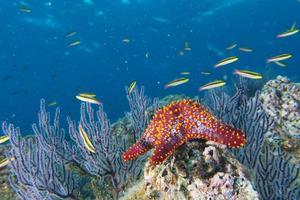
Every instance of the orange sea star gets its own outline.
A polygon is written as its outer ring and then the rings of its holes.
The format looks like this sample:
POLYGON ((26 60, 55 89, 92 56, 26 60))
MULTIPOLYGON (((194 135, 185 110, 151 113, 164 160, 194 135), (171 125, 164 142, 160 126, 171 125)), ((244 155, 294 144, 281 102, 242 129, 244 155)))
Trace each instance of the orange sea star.
POLYGON ((241 131, 223 123, 217 119, 206 109, 197 102, 190 100, 183 100, 174 102, 160 109, 155 113, 153 118, 140 140, 138 141, 123 154, 123 159, 126 161, 134 159, 143 154, 152 148, 154 148, 153 154, 150 158, 150 162, 153 166, 161 163, 172 154, 175 149, 190 139, 204 139, 227 145, 227 146, 236 148, 244 146, 246 142, 245 136, 241 131))

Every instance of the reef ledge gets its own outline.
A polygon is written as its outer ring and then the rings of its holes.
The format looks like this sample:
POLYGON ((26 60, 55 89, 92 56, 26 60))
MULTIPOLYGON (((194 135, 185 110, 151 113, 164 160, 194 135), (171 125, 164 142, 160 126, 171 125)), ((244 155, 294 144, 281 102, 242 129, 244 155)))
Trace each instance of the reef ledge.
POLYGON ((225 146, 212 142, 207 142, 203 140, 195 140, 186 143, 176 150, 173 155, 160 165, 152 166, 148 161, 144 169, 144 179, 135 185, 126 192, 122 199, 124 200, 147 199, 167 200, 168 199, 181 200, 190 199, 209 200, 207 199, 230 200, 236 199, 243 200, 252 200, 259 199, 259 195, 254 189, 250 181, 245 169, 231 154, 227 152, 225 146))

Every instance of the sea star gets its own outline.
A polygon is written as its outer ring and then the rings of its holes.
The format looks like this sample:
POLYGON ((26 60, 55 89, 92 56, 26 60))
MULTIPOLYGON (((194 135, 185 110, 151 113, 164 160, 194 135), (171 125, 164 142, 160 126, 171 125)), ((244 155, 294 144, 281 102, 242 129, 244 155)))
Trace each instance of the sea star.
POLYGON ((246 142, 246 137, 241 131, 223 123, 212 115, 210 112, 198 103, 194 101, 185 99, 180 101, 174 102, 160 109, 155 113, 153 118, 140 140, 138 141, 123 154, 123 159, 126 161, 134 159, 151 149, 154 148, 154 152, 150 159, 150 165, 156 165, 161 163, 171 155, 175 149, 190 139, 204 139, 227 145, 229 147, 238 148, 244 146, 246 142))

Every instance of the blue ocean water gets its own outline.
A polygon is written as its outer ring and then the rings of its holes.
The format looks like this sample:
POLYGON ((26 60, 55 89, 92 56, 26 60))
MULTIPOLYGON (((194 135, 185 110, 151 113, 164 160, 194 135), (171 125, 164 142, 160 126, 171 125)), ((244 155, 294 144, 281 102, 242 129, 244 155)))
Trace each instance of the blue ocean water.
POLYGON ((80 102, 74 98, 78 92, 94 92, 102 103, 111 120, 115 121, 128 110, 128 104, 126 99, 125 86, 136 80, 139 86, 144 85, 148 96, 153 97, 163 97, 170 94, 202 95, 198 87, 212 80, 226 78, 228 83, 226 87, 232 87, 233 77, 232 71, 237 68, 253 70, 262 73, 267 81, 279 75, 286 75, 294 81, 300 81, 299 69, 300 57, 300 34, 278 40, 276 35, 289 29, 294 22, 300 27, 300 2, 296 0, 205 0, 201 1, 173 0, 74 0, 70 1, 52 0, 34 0, 14 1, 1 0, 0 13, 1 28, 0 33, 0 87, 1 91, 0 106, 0 121, 6 120, 22 127, 23 133, 30 132, 31 123, 36 121, 40 98, 45 98, 48 103, 56 101, 61 108, 63 116, 70 115, 74 118, 79 116, 80 102), (294 57, 287 61, 287 67, 283 68, 272 64, 266 64, 267 57, 290 52, 294 57), (175 78, 179 78, 182 71, 191 71, 190 82, 174 88, 164 89, 164 85, 175 78), (221 59, 232 55, 239 56, 239 62, 214 70, 213 65, 221 59), (237 50, 227 51, 225 48, 236 42, 241 47, 250 47, 254 49, 252 53, 241 52, 237 50), (192 50, 185 52, 183 56, 179 55, 187 41, 192 50), (72 47, 66 47, 71 43, 80 40, 82 44, 72 47), (200 75, 201 70, 213 72, 210 76, 200 75), (67 34, 74 31, 78 33, 67 38, 67 34), (129 42, 122 41, 129 38, 129 42))

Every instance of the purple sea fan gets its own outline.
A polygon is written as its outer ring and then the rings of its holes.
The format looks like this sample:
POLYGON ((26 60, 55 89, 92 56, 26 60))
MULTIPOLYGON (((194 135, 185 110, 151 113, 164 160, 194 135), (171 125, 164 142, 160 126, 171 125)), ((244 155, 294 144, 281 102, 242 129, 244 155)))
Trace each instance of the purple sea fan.
MULTIPOLYGON (((133 91, 131 93, 127 93, 126 98, 127 96, 128 104, 129 102, 130 111, 128 114, 128 116, 130 120, 134 130, 133 137, 134 135, 134 140, 135 142, 140 139, 144 132, 148 124, 150 119, 149 114, 147 114, 147 110, 150 106, 151 104, 151 100, 145 94, 145 90, 143 86, 142 86, 139 92, 138 87, 135 87, 133 91)), ((158 100, 155 98, 153 101, 154 110, 156 110, 158 100)), ((128 91, 128 89, 126 86, 125 90, 128 91)))
POLYGON ((118 199, 131 178, 135 179, 140 175, 142 167, 143 158, 130 162, 124 162, 121 157, 121 154, 129 147, 127 135, 116 135, 112 134, 110 123, 105 112, 103 110, 103 106, 101 103, 95 117, 95 112, 90 104, 81 103, 81 114, 80 121, 77 123, 69 118, 68 118, 70 137, 77 144, 73 148, 73 156, 77 163, 81 163, 89 173, 98 177, 100 184, 103 183, 105 177, 109 177, 114 190, 114 198, 118 199), (96 151, 92 152, 87 147, 86 140, 90 141, 92 148, 96 151), (85 133, 85 140, 79 130, 81 126, 85 133))
POLYGON ((65 160, 66 154, 66 148, 64 140, 64 130, 59 128, 59 109, 57 109, 54 120, 53 125, 50 124, 50 114, 45 111, 45 102, 42 98, 39 115, 39 125, 33 124, 33 130, 35 135, 27 139, 21 137, 20 128, 16 127, 12 124, 3 123, 2 128, 4 133, 10 137, 11 148, 7 154, 11 161, 9 165, 11 172, 9 179, 10 184, 18 195, 20 199, 28 200, 51 199, 62 199, 71 197, 75 186, 74 177, 65 167, 67 161, 65 160))

